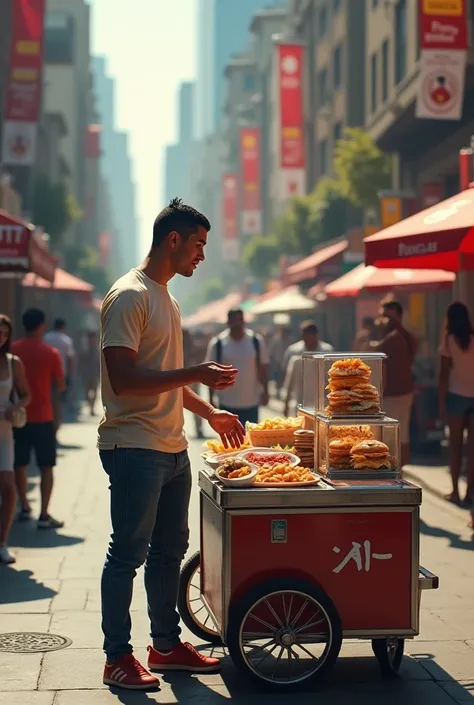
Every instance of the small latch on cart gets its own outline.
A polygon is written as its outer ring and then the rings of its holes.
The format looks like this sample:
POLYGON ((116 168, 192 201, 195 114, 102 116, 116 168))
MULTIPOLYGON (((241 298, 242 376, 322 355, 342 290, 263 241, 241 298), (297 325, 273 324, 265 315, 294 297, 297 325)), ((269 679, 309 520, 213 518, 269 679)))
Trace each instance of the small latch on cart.
POLYGON ((271 543, 287 543, 287 520, 271 520, 271 543))

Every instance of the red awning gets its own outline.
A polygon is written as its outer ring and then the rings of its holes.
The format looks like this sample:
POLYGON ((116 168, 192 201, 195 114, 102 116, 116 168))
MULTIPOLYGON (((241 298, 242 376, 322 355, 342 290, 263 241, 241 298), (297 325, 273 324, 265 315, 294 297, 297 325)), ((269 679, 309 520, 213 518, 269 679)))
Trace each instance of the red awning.
POLYGON ((79 292, 92 294, 94 287, 90 284, 71 274, 59 268, 56 268, 54 280, 52 284, 40 276, 38 276, 31 272, 25 276, 22 283, 24 287, 43 288, 47 288, 67 292, 79 292))
POLYGON ((321 274, 321 269, 324 264, 324 275, 328 274, 327 270, 327 266, 330 260, 342 254, 347 248, 349 243, 346 239, 335 244, 326 247, 314 252, 309 256, 290 266, 287 271, 288 279, 291 284, 297 284, 305 280, 315 278, 321 274))
POLYGON ((221 299, 211 302, 202 307, 195 313, 183 319, 182 324, 183 328, 194 328, 200 325, 211 323, 217 323, 222 324, 226 322, 228 311, 239 306, 243 298, 240 293, 235 292, 226 295, 221 299))
POLYGON ((0 271, 4 272, 21 273, 33 272, 49 282, 53 281, 56 268, 56 259, 42 244, 36 235, 33 226, 24 222, 21 218, 15 217, 0 209, 0 271))
POLYGON ((441 269, 457 273, 461 269, 474 269, 474 188, 464 191, 379 232, 365 239, 365 264, 385 268, 396 268, 401 266, 419 269, 441 269))
POLYGON ((400 290, 416 290, 433 289, 437 290, 451 287, 455 279, 455 274, 441 270, 413 269, 379 269, 375 267, 361 264, 325 287, 325 292, 328 297, 355 297, 363 291, 375 294, 400 290))

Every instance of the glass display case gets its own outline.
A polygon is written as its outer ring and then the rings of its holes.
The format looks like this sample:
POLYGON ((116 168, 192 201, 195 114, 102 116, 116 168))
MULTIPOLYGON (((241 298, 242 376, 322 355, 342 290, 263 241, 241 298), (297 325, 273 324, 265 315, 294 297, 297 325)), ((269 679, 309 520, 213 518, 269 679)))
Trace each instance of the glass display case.
POLYGON ((319 414, 314 417, 315 431, 315 470, 330 479, 373 480, 401 480, 399 424, 397 420, 384 416, 378 419, 372 418, 357 423, 352 419, 332 418, 319 414))
POLYGON ((302 362, 301 387, 299 397, 301 401, 300 407, 301 411, 311 415, 316 413, 318 410, 317 404, 318 398, 319 382, 318 375, 320 367, 317 361, 323 354, 311 352, 307 352, 302 354, 302 362))

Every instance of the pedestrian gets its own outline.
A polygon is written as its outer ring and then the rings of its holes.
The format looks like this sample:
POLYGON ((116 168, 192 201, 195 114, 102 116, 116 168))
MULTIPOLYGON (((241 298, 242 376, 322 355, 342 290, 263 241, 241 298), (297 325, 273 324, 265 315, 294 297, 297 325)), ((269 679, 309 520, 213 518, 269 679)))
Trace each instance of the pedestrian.
POLYGON ((308 321, 301 327, 301 331, 303 347, 298 343, 298 349, 294 345, 287 349, 299 350, 299 352, 293 354, 289 359, 286 366, 286 374, 283 386, 285 398, 284 409, 284 415, 288 416, 290 412, 290 406, 293 405, 292 411, 296 412, 298 405, 302 403, 303 378, 302 377, 303 372, 302 355, 306 352, 330 352, 334 350, 328 343, 319 340, 318 329, 314 323, 308 321))
POLYGON ((0 501, 0 563, 11 564, 16 560, 13 554, 9 551, 7 543, 15 509, 16 496, 14 478, 14 459, 13 426, 24 420, 24 409, 29 401, 29 391, 22 362, 18 357, 10 353, 10 349, 12 334, 12 325, 10 320, 6 315, 0 314, 0 501))
POLYGON ((203 417, 220 436, 225 446, 238 447, 243 441, 244 431, 236 415, 216 409, 192 392, 189 385, 197 383, 223 390, 234 383, 237 370, 232 367, 210 362, 186 368, 183 364, 183 343, 179 307, 166 286, 176 274, 190 278, 204 257, 210 223, 206 217, 179 199, 173 199, 154 221, 152 248, 143 263, 120 278, 106 295, 101 308, 101 388, 105 414, 99 426, 98 446, 102 463, 110 482, 112 534, 102 575, 102 625, 106 658, 103 680, 105 684, 135 690, 156 687, 159 681, 134 658, 130 638, 130 607, 134 577, 138 568, 145 563, 145 578, 152 643, 148 648, 148 670, 215 671, 219 666, 218 659, 207 657, 180 640, 179 616, 176 607, 181 562, 188 548, 188 509, 191 487, 191 472, 184 429, 184 408, 203 417))
MULTIPOLYGON (((200 364, 205 359, 195 343, 192 335, 189 330, 183 328, 184 367, 191 367, 200 364)), ((201 439, 204 437, 202 428, 203 428, 203 418, 197 414, 193 414, 196 432, 196 438, 201 439)), ((194 393, 198 395, 200 391, 200 386, 197 382, 189 386, 194 393)))
POLYGON ((384 333, 382 339, 372 345, 372 350, 385 353, 387 357, 384 368, 384 385, 383 410, 387 416, 398 420, 400 425, 401 455, 401 467, 408 463, 410 458, 410 422, 414 393, 414 381, 413 366, 417 350, 417 342, 414 336, 403 326, 403 308, 400 302, 395 300, 388 300, 381 303, 381 315, 384 325, 384 333))
POLYGON ((89 408, 90 417, 94 416, 100 377, 100 345, 97 331, 90 330, 86 332, 83 348, 80 354, 80 372, 82 380, 85 400, 89 408))
POLYGON ((210 394, 210 400, 211 404, 219 403, 219 407, 237 415, 244 426, 247 422, 258 423, 260 406, 266 406, 268 402, 268 372, 269 360, 267 350, 262 336, 245 327, 244 312, 240 309, 233 309, 228 312, 227 321, 228 327, 226 331, 211 340, 207 352, 207 358, 239 369, 239 375, 234 385, 227 389, 216 392, 211 389, 210 394))
POLYGON ((289 346, 290 342, 290 330, 287 325, 282 325, 277 328, 275 333, 271 338, 268 348, 269 353, 271 377, 275 381, 276 398, 280 400, 284 382, 284 376, 283 361, 285 353, 289 346))
POLYGON ((356 334, 352 347, 352 352, 369 352, 373 349, 371 343, 376 340, 375 327, 375 320, 370 316, 365 316, 362 320, 362 324, 360 329, 356 334))
POLYGON ((334 347, 325 341, 320 339, 319 334, 319 330, 316 324, 310 320, 305 320, 300 327, 300 339, 288 347, 283 358, 283 367, 285 378, 288 370, 288 366, 291 359, 294 355, 300 355, 309 350, 313 352, 329 353, 334 351, 334 347), (311 348, 307 347, 307 341, 310 341, 311 348))
POLYGON ((31 451, 34 451, 41 478, 41 509, 37 525, 39 529, 59 529, 65 524, 53 518, 49 513, 49 506, 54 484, 53 469, 56 463, 56 438, 52 397, 53 384, 61 392, 65 390, 65 380, 60 356, 57 350, 44 342, 45 316, 44 312, 33 307, 25 312, 22 318, 26 336, 12 344, 12 352, 20 358, 24 366, 31 399, 26 409, 27 421, 24 427, 14 429, 14 464, 17 491, 21 507, 18 519, 24 521, 31 519, 31 509, 27 496, 28 481, 27 476, 27 469, 31 459, 31 451))
POLYGON ((62 413, 61 406, 70 390, 74 370, 75 356, 74 346, 72 338, 65 333, 67 324, 63 318, 57 318, 54 322, 53 329, 45 334, 43 338, 44 342, 56 349, 60 356, 65 376, 66 389, 64 393, 60 393, 56 385, 53 385, 52 394, 54 413, 54 417, 56 432, 59 430, 62 420, 62 413))
POLYGON ((463 451, 463 441, 465 428, 468 432, 467 443, 467 490, 464 502, 468 505, 472 505, 474 496, 474 332, 467 307, 462 302, 455 302, 449 306, 447 311, 446 326, 439 352, 441 359, 439 382, 439 406, 440 418, 447 420, 450 434, 450 468, 453 490, 446 498, 450 501, 456 503, 460 501, 459 488, 463 451))

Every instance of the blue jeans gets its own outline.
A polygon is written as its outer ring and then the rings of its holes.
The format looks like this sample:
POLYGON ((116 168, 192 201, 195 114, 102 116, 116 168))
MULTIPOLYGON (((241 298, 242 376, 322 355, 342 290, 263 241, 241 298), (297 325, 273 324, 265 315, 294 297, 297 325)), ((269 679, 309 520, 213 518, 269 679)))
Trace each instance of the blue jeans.
POLYGON ((104 635, 104 648, 109 664, 125 653, 132 653, 130 607, 132 598, 133 580, 139 567, 145 563, 145 584, 153 647, 161 651, 169 651, 179 643, 180 629, 176 605, 181 563, 187 551, 189 535, 188 522, 188 510, 191 488, 191 470, 187 451, 173 454, 144 449, 117 448, 100 451, 101 462, 110 480, 110 488, 112 533, 101 580, 102 614, 102 627, 104 635))

